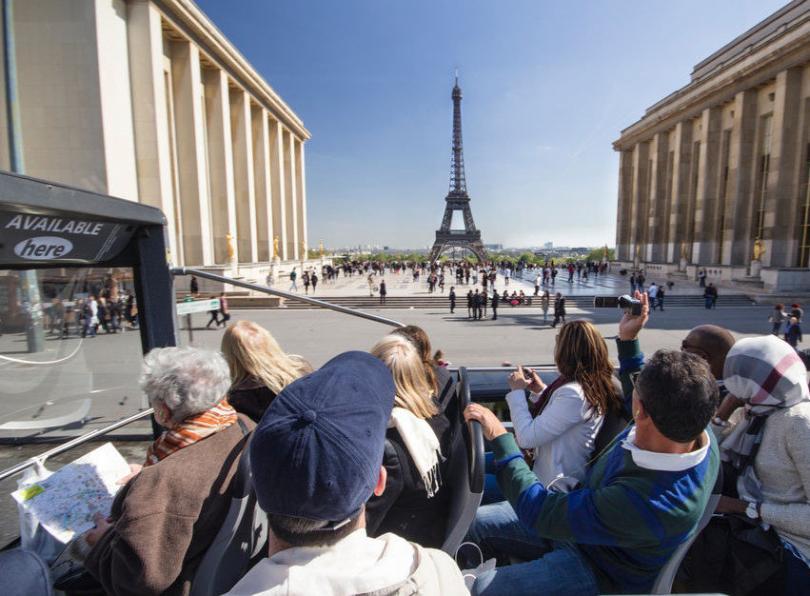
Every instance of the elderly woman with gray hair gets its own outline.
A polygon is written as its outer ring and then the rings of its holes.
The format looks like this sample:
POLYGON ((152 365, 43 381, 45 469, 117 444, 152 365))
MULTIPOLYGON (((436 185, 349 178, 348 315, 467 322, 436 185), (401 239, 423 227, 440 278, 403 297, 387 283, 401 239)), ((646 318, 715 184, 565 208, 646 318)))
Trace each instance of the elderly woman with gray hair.
POLYGON ((144 467, 134 472, 116 496, 110 518, 98 518, 96 527, 83 537, 90 548, 85 561, 86 570, 98 580, 107 594, 187 594, 200 561, 221 526, 229 506, 228 488, 253 423, 233 410, 225 398, 231 382, 228 366, 219 353, 187 347, 154 349, 145 357, 140 384, 155 411, 155 418, 167 430, 149 447, 144 467))
POLYGON ((715 428, 721 431, 721 455, 736 480, 734 488, 738 497, 722 497, 717 509, 719 513, 737 514, 749 519, 766 530, 771 527, 775 530, 782 551, 777 558, 782 563, 781 586, 775 592, 786 594, 805 594, 810 582, 810 393, 805 366, 793 348, 773 335, 738 340, 727 355, 724 368, 724 383, 737 406, 744 408, 730 418, 731 422, 715 417, 715 428))

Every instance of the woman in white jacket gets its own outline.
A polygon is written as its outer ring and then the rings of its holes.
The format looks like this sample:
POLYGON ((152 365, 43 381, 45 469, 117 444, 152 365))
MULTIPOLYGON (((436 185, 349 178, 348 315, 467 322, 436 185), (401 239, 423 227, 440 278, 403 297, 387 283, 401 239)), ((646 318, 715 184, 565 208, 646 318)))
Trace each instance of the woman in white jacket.
POLYGON ((598 330, 589 322, 578 320, 567 323, 560 329, 555 349, 555 362, 560 373, 559 378, 546 387, 536 372, 520 368, 509 376, 510 391, 506 397, 518 445, 524 449, 533 451, 534 463, 533 470, 543 485, 547 486, 564 476, 567 487, 584 478, 587 463, 593 454, 596 436, 601 428, 606 414, 611 410, 621 412, 622 400, 613 380, 613 371, 605 342, 598 330), (531 393, 528 402, 524 394, 527 387, 531 393))

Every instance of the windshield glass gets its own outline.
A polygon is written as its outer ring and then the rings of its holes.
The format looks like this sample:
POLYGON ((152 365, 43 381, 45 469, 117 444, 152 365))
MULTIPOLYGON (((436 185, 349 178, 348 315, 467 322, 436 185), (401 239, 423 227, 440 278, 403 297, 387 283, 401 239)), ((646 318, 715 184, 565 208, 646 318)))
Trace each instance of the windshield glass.
MULTIPOLYGON (((137 304, 134 296, 132 270, 123 268, 56 268, 27 271, 0 271, 0 397, 3 406, 0 415, 0 441, 56 441, 100 427, 135 413, 147 407, 137 386, 141 357, 137 304)), ((149 433, 149 419, 121 430, 128 434, 149 433)))

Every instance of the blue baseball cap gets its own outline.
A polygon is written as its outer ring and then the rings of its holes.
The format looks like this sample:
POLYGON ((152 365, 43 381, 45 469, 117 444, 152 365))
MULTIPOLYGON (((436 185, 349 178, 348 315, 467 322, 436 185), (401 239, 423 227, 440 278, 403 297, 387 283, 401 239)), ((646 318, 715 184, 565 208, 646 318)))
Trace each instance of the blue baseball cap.
POLYGON ((330 522, 339 525, 356 516, 365 502, 370 498, 377 483, 382 462, 385 435, 394 400, 395 388, 391 372, 379 359, 365 352, 351 351, 335 357, 318 370, 288 385, 273 401, 254 431, 250 446, 251 465, 258 503, 266 513, 330 522))

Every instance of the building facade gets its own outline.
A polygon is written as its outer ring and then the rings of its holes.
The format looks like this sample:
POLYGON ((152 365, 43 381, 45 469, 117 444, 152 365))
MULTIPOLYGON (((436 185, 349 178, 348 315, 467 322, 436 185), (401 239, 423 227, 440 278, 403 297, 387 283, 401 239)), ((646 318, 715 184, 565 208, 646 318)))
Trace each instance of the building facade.
MULTIPOLYGON (((26 174, 159 207, 167 217, 172 260, 179 265, 248 269, 270 263, 276 253, 283 262, 306 258, 307 220, 304 144, 311 137, 300 119, 191 0, 20 0, 14 2, 14 26, 25 167, 26 174)), ((0 168, 8 169, 4 96, 0 98, 0 168)))
POLYGON ((695 66, 688 84, 650 107, 639 121, 622 131, 613 148, 620 153, 617 231, 617 260, 629 267, 643 267, 654 273, 694 276, 700 268, 706 268, 711 279, 761 286, 774 291, 810 290, 810 74, 810 0, 792 2, 695 66))

